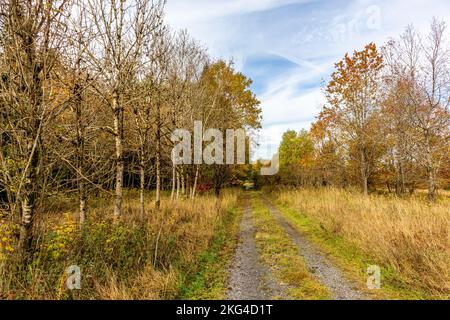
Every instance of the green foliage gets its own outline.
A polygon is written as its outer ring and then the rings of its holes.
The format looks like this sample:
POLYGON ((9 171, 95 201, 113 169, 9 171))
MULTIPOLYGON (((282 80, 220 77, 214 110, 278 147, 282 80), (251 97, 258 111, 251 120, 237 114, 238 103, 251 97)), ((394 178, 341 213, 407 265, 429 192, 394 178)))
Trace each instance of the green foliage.
POLYGON ((305 129, 298 133, 292 130, 286 132, 283 136, 282 141, 280 147, 280 167, 286 167, 292 165, 298 165, 303 160, 308 160, 314 151, 314 146, 308 132, 305 129))
POLYGON ((298 133, 292 130, 290 130, 284 134, 279 148, 280 162, 280 175, 285 183, 297 185, 307 174, 309 168, 311 167, 314 160, 314 145, 309 133, 305 129, 298 133))

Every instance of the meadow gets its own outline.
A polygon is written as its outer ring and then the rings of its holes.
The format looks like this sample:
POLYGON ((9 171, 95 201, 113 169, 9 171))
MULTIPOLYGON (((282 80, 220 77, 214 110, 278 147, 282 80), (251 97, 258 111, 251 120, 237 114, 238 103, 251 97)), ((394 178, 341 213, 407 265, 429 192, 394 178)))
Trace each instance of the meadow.
POLYGON ((216 232, 227 222, 236 205, 236 193, 227 191, 220 199, 212 196, 202 196, 194 201, 185 199, 173 200, 165 199, 160 210, 156 210, 152 201, 148 200, 145 220, 139 219, 139 192, 128 191, 125 198, 124 209, 125 214, 119 218, 113 216, 113 208, 107 204, 112 202, 105 198, 99 198, 92 201, 89 220, 81 229, 77 223, 77 210, 70 207, 71 199, 60 198, 56 205, 50 205, 45 214, 34 231, 36 235, 36 250, 27 265, 22 264, 16 253, 18 226, 5 219, 0 220, 0 299, 174 299, 190 286, 189 280, 203 267, 200 258, 214 240, 216 232), (67 268, 72 265, 80 266, 82 274, 82 290, 68 290, 66 286, 67 268))
POLYGON ((391 290, 391 297, 406 298, 416 298, 449 299, 450 289, 450 199, 445 191, 436 203, 427 202, 425 194, 402 199, 394 196, 376 195, 365 196, 357 191, 327 188, 321 189, 304 189, 278 192, 273 196, 291 222, 329 250, 345 264, 354 264, 359 271, 361 278, 365 278, 364 269, 369 263, 381 266, 384 285, 387 291, 391 290))

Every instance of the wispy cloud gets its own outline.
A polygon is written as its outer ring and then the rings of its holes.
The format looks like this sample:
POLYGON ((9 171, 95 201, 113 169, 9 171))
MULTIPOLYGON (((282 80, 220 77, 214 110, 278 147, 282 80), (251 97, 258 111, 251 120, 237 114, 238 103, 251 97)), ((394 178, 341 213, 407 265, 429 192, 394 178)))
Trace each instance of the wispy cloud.
POLYGON ((169 18, 171 23, 175 25, 182 25, 188 23, 201 23, 232 15, 242 15, 252 12, 265 11, 292 3, 307 2, 314 1, 312 0, 228 0, 193 0, 189 1, 183 0, 170 0, 168 3, 169 18))
POLYGON ((411 0, 407 2, 400 0, 337 0, 333 1, 313 0, 169 0, 167 15, 170 23, 177 28, 187 28, 194 36, 210 48, 210 53, 217 58, 233 58, 237 66, 254 80, 253 88, 262 102, 264 121, 263 134, 272 137, 275 144, 279 142, 284 131, 288 129, 300 130, 308 127, 315 117, 324 99, 321 89, 321 82, 328 79, 335 63, 346 53, 360 48, 372 40, 382 46, 390 37, 396 37, 409 23, 414 23, 418 29, 426 30, 433 16, 444 18, 450 23, 450 2, 446 0, 435 0, 431 3, 423 0, 411 0))

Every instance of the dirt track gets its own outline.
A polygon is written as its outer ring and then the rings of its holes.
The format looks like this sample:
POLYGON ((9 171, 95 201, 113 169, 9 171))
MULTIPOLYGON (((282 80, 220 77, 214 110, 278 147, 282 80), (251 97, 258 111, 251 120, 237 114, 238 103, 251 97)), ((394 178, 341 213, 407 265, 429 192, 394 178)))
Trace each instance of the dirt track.
POLYGON ((298 248, 307 265, 310 270, 320 281, 323 285, 327 287, 331 295, 334 300, 362 300, 369 299, 364 294, 357 289, 356 285, 345 279, 340 270, 327 259, 325 253, 321 252, 319 248, 308 240, 305 236, 298 232, 282 215, 269 201, 265 200, 266 205, 275 217, 280 225, 284 228, 287 233, 298 248))
POLYGON ((249 200, 247 198, 246 206, 240 227, 239 242, 235 255, 235 259, 230 271, 228 298, 230 300, 269 300, 275 297, 283 297, 284 293, 282 289, 273 278, 268 268, 262 265, 259 261, 259 255, 256 247, 255 236, 256 229, 253 214, 249 200))
MULTIPOLYGON (((261 264, 260 261, 255 239, 256 228, 250 199, 246 199, 246 205, 240 227, 239 238, 239 242, 237 247, 233 264, 230 270, 228 300, 269 300, 275 298, 287 299, 284 288, 274 279, 269 268, 261 264)), ((357 287, 355 284, 345 278, 341 270, 332 263, 320 249, 290 224, 282 214, 266 198, 264 202, 279 224, 284 229, 298 249, 300 254, 304 260, 310 271, 328 290, 332 299, 337 300, 360 300, 369 299, 357 287)))

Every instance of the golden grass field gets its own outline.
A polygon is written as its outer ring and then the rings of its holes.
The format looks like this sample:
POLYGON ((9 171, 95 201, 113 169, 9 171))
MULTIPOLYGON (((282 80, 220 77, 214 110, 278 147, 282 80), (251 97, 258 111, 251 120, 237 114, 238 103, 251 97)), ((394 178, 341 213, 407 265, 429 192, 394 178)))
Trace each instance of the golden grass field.
POLYGON ((449 298, 450 290, 450 199, 443 195, 437 204, 431 204, 420 197, 416 198, 401 199, 393 197, 374 195, 366 197, 358 192, 348 191, 337 189, 305 189, 277 193, 278 204, 295 209, 297 215, 303 215, 316 222, 325 233, 342 239, 387 270, 393 270, 403 283, 410 288, 420 288, 428 297, 449 298))
MULTIPOLYGON (((48 207, 36 230, 37 238, 37 250, 27 267, 19 263, 16 256, 17 246, 17 226, 5 219, 0 220, 0 299, 221 299, 225 297, 229 263, 233 256, 241 205, 237 192, 227 190, 220 199, 208 194, 195 200, 183 199, 171 201, 166 196, 160 211, 155 210, 150 193, 146 204, 147 214, 145 221, 139 219, 138 192, 127 191, 123 218, 114 218, 110 198, 98 198, 91 202, 89 220, 83 229, 79 229, 73 198, 60 198, 48 207), (79 265, 83 274, 83 291, 68 291, 65 286, 66 268, 71 265, 79 265)), ((450 299, 450 199, 444 193, 436 204, 431 204, 420 194, 416 197, 401 199, 392 196, 380 195, 365 196, 356 191, 336 189, 303 189, 279 191, 270 195, 290 221, 315 240, 329 246, 325 251, 347 263, 362 262, 349 275, 360 273, 360 281, 365 281, 365 268, 369 262, 382 267, 385 288, 393 288, 394 293, 383 290, 379 298, 450 299)), ((257 201, 254 208, 259 228, 258 241, 270 241, 267 254, 262 252, 263 258, 280 260, 270 254, 275 249, 293 257, 296 251, 288 246, 273 222, 263 221, 269 217, 257 201)), ((286 271, 298 272, 293 265, 285 264, 286 271)), ((284 262, 297 261, 291 257, 284 262)))

